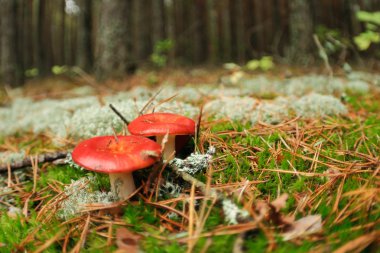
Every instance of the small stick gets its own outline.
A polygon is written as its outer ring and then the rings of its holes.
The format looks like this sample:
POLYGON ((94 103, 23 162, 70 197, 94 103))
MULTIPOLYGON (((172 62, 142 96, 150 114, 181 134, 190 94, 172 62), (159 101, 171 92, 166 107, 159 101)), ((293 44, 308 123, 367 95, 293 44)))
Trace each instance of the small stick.
POLYGON ((315 34, 314 33, 313 38, 315 43, 318 48, 320 57, 321 57, 324 62, 326 68, 328 72, 330 77, 333 77, 333 71, 329 63, 328 55, 327 54, 325 50, 321 44, 319 39, 317 35, 315 34))
POLYGON ((196 150, 199 139, 200 133, 200 128, 202 119, 203 111, 203 106, 201 106, 196 125, 195 138, 195 148, 196 150))
POLYGON ((7 166, 8 177, 7 186, 10 187, 11 187, 12 183, 11 176, 11 166, 9 162, 8 161, 7 166))
MULTIPOLYGON (((25 158, 25 159, 17 161, 14 162, 9 164, 9 170, 8 168, 8 164, 0 164, 0 173, 3 172, 11 171, 19 169, 26 167, 30 167, 32 165, 31 158, 25 158)), ((59 152, 50 153, 46 153, 38 156, 36 161, 39 163, 50 162, 52 162, 59 159, 66 158, 68 153, 70 152, 66 151, 57 151, 59 152)))
POLYGON ((129 123, 121 113, 111 104, 109 104, 109 106, 116 115, 117 113, 117 117, 118 115, 124 123, 128 126, 129 123))
POLYGON ((33 174, 33 188, 32 193, 35 193, 36 192, 37 182, 38 164, 38 159, 36 155, 35 158, 32 156, 30 156, 31 164, 32 162, 33 174))

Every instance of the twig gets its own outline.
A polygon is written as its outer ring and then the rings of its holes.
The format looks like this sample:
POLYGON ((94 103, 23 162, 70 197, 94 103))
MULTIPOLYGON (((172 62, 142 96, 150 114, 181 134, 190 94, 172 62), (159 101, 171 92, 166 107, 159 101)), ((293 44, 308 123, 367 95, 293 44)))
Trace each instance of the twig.
POLYGON ((197 145, 199 141, 200 131, 201 122, 203 113, 203 106, 201 106, 196 125, 195 138, 194 137, 195 143, 195 148, 197 148, 197 145))
POLYGON ((111 104, 109 104, 109 106, 116 115, 117 113, 117 117, 118 115, 124 123, 128 126, 129 124, 128 120, 126 120, 124 116, 111 104))
MULTIPOLYGON (((46 153, 38 156, 37 159, 38 163, 51 162, 60 159, 65 158, 69 152, 67 151, 57 151, 59 152, 50 153, 46 153)), ((9 164, 10 169, 11 171, 23 168, 32 166, 32 163, 31 158, 25 158, 25 159, 17 161, 14 162, 9 164)), ((8 171, 8 165, 6 164, 0 164, 0 173, 8 171)))
POLYGON ((317 35, 315 34, 314 33, 313 38, 314 40, 316 45, 318 48, 320 57, 321 57, 324 62, 326 68, 329 73, 330 78, 331 77, 333 76, 333 72, 331 66, 330 67, 328 56, 325 50, 321 44, 317 35))

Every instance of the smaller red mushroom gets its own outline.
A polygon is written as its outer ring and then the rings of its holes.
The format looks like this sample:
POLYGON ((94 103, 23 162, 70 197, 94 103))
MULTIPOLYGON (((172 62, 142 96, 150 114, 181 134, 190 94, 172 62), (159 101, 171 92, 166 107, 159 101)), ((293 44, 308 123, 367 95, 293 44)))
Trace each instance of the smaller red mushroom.
POLYGON ((195 134, 195 122, 191 119, 184 116, 170 113, 149 113, 151 114, 146 114, 139 117, 134 120, 128 125, 128 129, 131 134, 149 137, 153 136, 156 137, 157 143, 161 144, 165 136, 168 134, 168 139, 164 146, 163 155, 164 160, 170 161, 174 158, 175 150, 175 140, 176 136, 187 136, 195 134))
POLYGON ((132 174, 133 171, 148 167, 158 161, 161 155, 161 146, 155 142, 147 138, 138 136, 119 136, 115 138, 115 136, 99 136, 83 141, 77 145, 72 154, 73 161, 79 165, 89 170, 109 174, 112 191, 121 199, 125 199, 135 190, 135 186, 132 174))

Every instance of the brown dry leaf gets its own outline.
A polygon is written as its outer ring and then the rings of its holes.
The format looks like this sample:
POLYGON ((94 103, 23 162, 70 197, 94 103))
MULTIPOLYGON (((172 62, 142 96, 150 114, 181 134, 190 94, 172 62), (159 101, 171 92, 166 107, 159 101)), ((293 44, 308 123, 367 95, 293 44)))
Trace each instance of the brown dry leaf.
POLYGON ((135 253, 139 252, 139 246, 138 242, 141 238, 141 236, 133 233, 128 230, 129 229, 122 227, 124 228, 118 228, 116 232, 116 244, 118 248, 117 252, 122 253, 135 253))
POLYGON ((275 209, 276 212, 279 212, 281 209, 286 207, 286 202, 289 196, 289 195, 285 193, 285 194, 280 195, 278 198, 271 202, 271 204, 275 209))
POLYGON ((322 220, 321 215, 310 215, 297 220, 291 224, 291 229, 288 231, 282 234, 283 240, 286 241, 294 239, 300 237, 308 235, 319 232, 322 230, 322 220))
POLYGON ((374 232, 359 237, 352 241, 351 241, 334 251, 334 253, 345 253, 349 252, 352 253, 357 252, 361 252, 372 243, 376 240, 379 240, 380 236, 380 231, 374 231, 374 232))

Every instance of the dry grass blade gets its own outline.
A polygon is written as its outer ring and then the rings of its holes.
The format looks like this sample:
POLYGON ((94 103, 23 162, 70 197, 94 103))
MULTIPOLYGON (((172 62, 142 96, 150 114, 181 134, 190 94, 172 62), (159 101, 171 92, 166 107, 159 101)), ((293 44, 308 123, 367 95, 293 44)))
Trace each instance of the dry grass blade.
POLYGON ((144 114, 144 112, 150 105, 154 100, 161 92, 163 88, 160 88, 147 102, 140 111, 139 114, 140 115, 144 114))
POLYGON ((7 181, 7 187, 11 187, 13 183, 12 182, 12 178, 11 167, 10 163, 7 163, 7 176, 8 174, 7 181))
POLYGON ((348 252, 352 253, 361 252, 372 243, 376 241, 379 243, 380 235, 380 231, 373 231, 372 233, 361 236, 353 240, 342 246, 333 252, 334 253, 348 253, 348 252))
POLYGON ((164 99, 160 101, 152 108, 152 112, 154 112, 157 107, 163 104, 168 102, 177 96, 179 94, 176 94, 168 98, 164 99))
POLYGON ((188 243, 188 247, 187 252, 192 252, 192 250, 195 244, 195 241, 193 237, 194 235, 194 225, 196 221, 195 220, 195 205, 194 201, 195 191, 195 186, 196 185, 192 184, 190 192, 189 205, 189 215, 188 232, 189 238, 188 243))
POLYGON ((38 158, 36 155, 34 159, 31 155, 30 159, 32 164, 33 172, 33 186, 32 193, 35 193, 36 191, 37 183, 38 167, 38 158))
POLYGON ((65 230, 65 228, 61 228, 55 235, 48 240, 42 245, 33 252, 35 253, 39 253, 43 252, 51 245, 56 241, 58 240, 61 235, 62 235, 65 230))
POLYGON ((70 252, 71 253, 79 253, 85 242, 85 241, 89 228, 91 216, 89 215, 88 215, 86 220, 80 237, 77 243, 74 247, 70 252))

